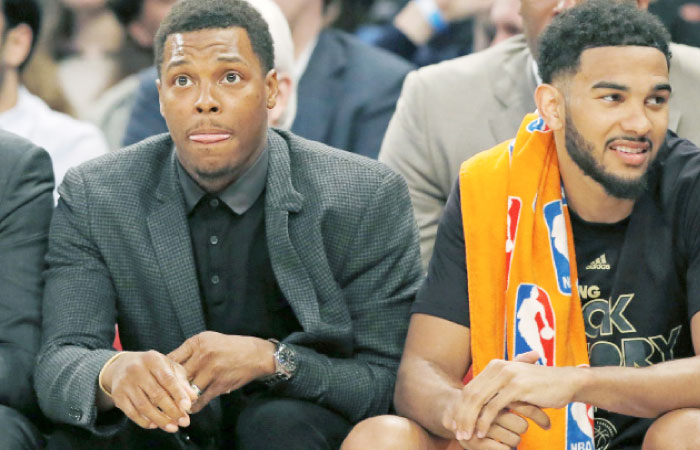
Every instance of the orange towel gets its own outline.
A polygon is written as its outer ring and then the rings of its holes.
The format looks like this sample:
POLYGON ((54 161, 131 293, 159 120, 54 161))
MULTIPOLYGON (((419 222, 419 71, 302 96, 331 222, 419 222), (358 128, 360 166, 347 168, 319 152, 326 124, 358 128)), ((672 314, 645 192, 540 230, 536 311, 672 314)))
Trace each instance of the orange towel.
MULTIPOLYGON (((580 301, 577 290, 577 275, 573 240, 568 210, 561 186, 556 149, 552 133, 538 115, 532 114, 525 117, 515 140, 501 144, 466 161, 460 169, 460 192, 467 260, 472 362, 475 376, 481 372, 490 360, 497 358, 514 359, 516 355, 535 350, 541 355, 538 364, 553 366, 573 366, 588 365, 587 345, 580 301)), ((592 408, 588 405, 572 403, 565 408, 547 411, 553 427, 546 431, 531 423, 518 448, 522 450, 594 450, 592 408)))

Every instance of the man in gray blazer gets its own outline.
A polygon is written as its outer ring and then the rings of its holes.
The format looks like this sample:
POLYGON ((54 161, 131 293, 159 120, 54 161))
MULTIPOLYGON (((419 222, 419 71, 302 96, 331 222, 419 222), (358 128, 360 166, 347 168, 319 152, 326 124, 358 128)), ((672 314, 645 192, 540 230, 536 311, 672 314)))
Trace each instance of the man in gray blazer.
POLYGON ((176 4, 160 28, 155 44, 161 108, 170 131, 71 170, 59 190, 61 197, 51 229, 43 320, 44 333, 35 379, 40 405, 49 418, 65 424, 49 443, 49 448, 193 448, 282 449, 332 449, 337 447, 353 422, 388 410, 408 320, 410 302, 421 278, 417 233, 406 187, 400 176, 373 161, 267 128, 267 111, 275 106, 277 87, 272 42, 263 18, 243 0, 184 0, 176 4), (116 321, 125 352, 111 350, 116 321))
MULTIPOLYGON (((384 139, 379 159, 406 178, 419 229, 422 260, 425 268, 430 260, 441 212, 456 179, 461 162, 475 154, 513 137, 524 115, 535 110, 533 93, 538 83, 537 68, 532 55, 537 53, 537 38, 553 17, 576 2, 552 0, 522 0, 521 11, 525 33, 487 50, 417 70, 407 76, 397 107, 384 139)), ((669 128, 684 138, 700 143, 700 115, 696 113, 700 100, 700 49, 675 44, 671 47, 673 55, 669 78, 674 88, 670 113, 669 128)), ((639 8, 646 9, 650 0, 636 0, 639 8)))
POLYGON ((39 347, 42 280, 49 225, 53 208, 53 175, 50 157, 45 151, 26 140, 8 132, 0 131, 0 427, 0 449, 32 449, 41 447, 44 438, 28 418, 38 418, 38 410, 32 383, 35 356, 39 347))

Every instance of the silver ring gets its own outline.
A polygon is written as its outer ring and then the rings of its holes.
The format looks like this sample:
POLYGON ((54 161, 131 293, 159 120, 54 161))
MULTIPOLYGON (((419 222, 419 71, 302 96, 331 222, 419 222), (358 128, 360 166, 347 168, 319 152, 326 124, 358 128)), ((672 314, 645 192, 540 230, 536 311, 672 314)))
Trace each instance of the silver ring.
POLYGON ((198 397, 200 397, 202 395, 202 391, 201 390, 196 384, 192 383, 191 384, 190 386, 197 396, 198 397))

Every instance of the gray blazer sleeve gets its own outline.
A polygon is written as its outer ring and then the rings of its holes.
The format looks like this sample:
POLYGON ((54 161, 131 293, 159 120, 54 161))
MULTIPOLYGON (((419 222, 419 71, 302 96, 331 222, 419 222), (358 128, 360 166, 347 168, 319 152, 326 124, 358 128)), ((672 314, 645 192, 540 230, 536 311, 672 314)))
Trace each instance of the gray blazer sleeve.
POLYGON ((417 239, 417 232, 405 183, 395 172, 387 172, 375 192, 366 198, 372 198, 355 232, 340 275, 338 279, 349 311, 354 341, 352 358, 332 358, 300 345, 293 346, 297 352, 298 369, 293 378, 279 387, 284 393, 295 397, 308 399, 339 412, 354 422, 364 418, 388 412, 392 399, 396 373, 408 325, 410 306, 422 277, 417 239))
POLYGON ((117 431, 119 426, 124 424, 123 416, 117 416, 117 422, 95 427, 97 415, 96 398, 99 370, 115 352, 110 348, 115 334, 114 326, 116 322, 115 291, 108 271, 90 234, 87 194, 78 169, 70 169, 59 189, 60 199, 51 224, 47 257, 49 268, 46 273, 46 283, 43 306, 43 336, 35 374, 35 384, 40 406, 45 414, 52 420, 86 428, 99 435, 106 435, 117 431))
POLYGON ((0 403, 27 413, 37 406, 31 382, 35 356, 38 350, 40 337, 40 316, 42 284, 41 275, 43 268, 49 224, 53 208, 53 175, 50 158, 44 150, 19 140, 12 140, 3 133, 0 154, 0 227, 0 403), (7 146, 12 146, 11 152, 4 151, 7 146))

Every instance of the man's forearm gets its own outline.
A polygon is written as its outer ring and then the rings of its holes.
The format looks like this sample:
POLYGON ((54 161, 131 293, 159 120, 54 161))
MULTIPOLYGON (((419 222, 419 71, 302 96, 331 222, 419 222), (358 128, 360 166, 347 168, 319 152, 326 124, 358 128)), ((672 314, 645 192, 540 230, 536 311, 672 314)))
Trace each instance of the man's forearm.
POLYGON ((462 386, 461 380, 455 379, 434 364, 419 358, 412 358, 403 360, 399 373, 394 399, 394 403, 397 411, 400 415, 413 419, 434 434, 447 438, 454 438, 454 433, 446 428, 442 421, 444 415, 456 398, 459 398, 462 386))
POLYGON ((575 401, 581 401, 617 413, 639 417, 656 417, 668 411, 690 407, 700 407, 700 357, 693 357, 658 364, 643 368, 613 367, 599 367, 580 369, 582 384, 575 396, 575 401))

